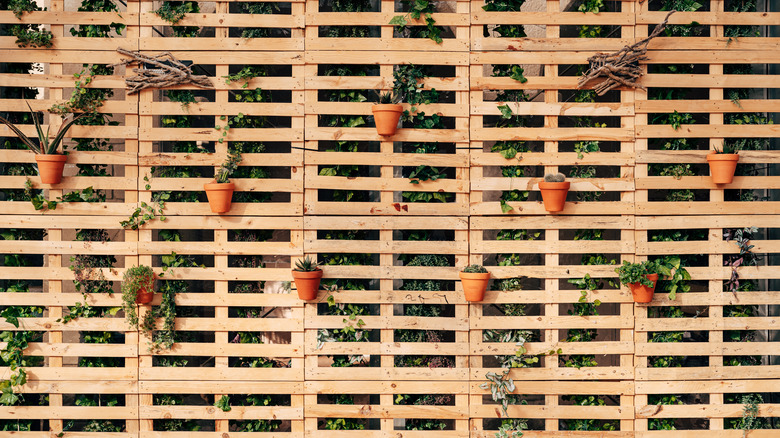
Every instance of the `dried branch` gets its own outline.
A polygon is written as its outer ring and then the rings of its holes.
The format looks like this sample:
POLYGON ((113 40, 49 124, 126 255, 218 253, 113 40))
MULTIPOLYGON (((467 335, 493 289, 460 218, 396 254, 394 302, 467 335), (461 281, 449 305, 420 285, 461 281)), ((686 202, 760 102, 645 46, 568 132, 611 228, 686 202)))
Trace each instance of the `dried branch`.
POLYGON ((126 78, 126 83, 129 90, 128 94, 134 94, 145 88, 165 88, 182 84, 192 84, 201 88, 214 89, 213 85, 206 75, 193 75, 191 68, 175 58, 170 52, 164 52, 160 54, 151 56, 142 54, 117 47, 117 52, 132 58, 124 60, 114 66, 136 64, 140 66, 132 70, 138 75, 126 78), (157 68, 146 68, 152 66, 157 68))
POLYGON ((598 53, 588 59, 590 69, 579 79, 577 88, 581 89, 591 80, 604 76, 606 79, 597 84, 593 89, 600 96, 613 89, 622 86, 633 88, 639 88, 645 90, 645 88, 636 82, 644 73, 638 62, 646 59, 647 47, 649 41, 661 34, 665 28, 671 15, 677 11, 672 10, 665 18, 663 22, 656 26, 651 34, 646 38, 630 46, 626 46, 620 50, 610 54, 598 53))

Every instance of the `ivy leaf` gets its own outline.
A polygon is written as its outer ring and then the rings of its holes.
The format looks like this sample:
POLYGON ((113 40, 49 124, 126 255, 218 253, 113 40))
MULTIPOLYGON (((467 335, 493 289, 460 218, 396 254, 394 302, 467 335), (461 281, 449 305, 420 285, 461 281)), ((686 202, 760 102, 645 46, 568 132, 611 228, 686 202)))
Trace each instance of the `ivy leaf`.
POLYGON ((502 213, 507 213, 515 209, 504 200, 501 200, 500 203, 502 213))
POLYGON ((510 107, 506 104, 502 105, 499 105, 498 108, 502 114, 502 118, 506 119, 510 119, 513 115, 513 112, 510 107))
POLYGON ((224 395, 213 405, 216 407, 220 409, 224 412, 228 412, 232 410, 231 406, 229 404, 229 396, 225 395, 224 395))
POLYGON ((407 22, 404 16, 394 16, 389 23, 390 24, 394 25, 403 26, 402 27, 407 25, 407 22))

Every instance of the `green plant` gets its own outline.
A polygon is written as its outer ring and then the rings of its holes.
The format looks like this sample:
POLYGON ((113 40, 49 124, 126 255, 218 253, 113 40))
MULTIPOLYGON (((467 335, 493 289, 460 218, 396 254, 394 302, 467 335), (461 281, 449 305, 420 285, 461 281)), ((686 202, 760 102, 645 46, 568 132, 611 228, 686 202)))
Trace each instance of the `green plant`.
POLYGON ((218 408, 224 412, 228 412, 232 410, 231 406, 230 405, 230 397, 227 395, 223 395, 221 398, 214 403, 214 406, 218 408))
POLYGON ((223 162, 218 170, 215 174, 215 181, 218 183, 228 183, 230 177, 235 171, 242 160, 242 156, 240 152, 236 151, 237 152, 228 153, 227 159, 223 162))
POLYGON ((733 269, 730 279, 724 282, 724 287, 728 290, 734 293, 740 290, 740 278, 737 268, 741 266, 756 266, 760 257, 751 251, 754 246, 749 243, 754 234, 758 232, 757 227, 746 227, 742 229, 725 229, 723 235, 725 241, 735 240, 735 244, 739 247, 740 254, 724 256, 724 266, 729 266, 733 269))
POLYGON ((657 263, 647 260, 640 263, 632 263, 627 261, 623 261, 623 265, 614 270, 619 274, 619 281, 627 286, 627 284, 638 283, 649 287, 653 287, 653 282, 645 276, 659 273, 657 263))
MULTIPOLYGON (((71 35, 81 37, 99 37, 104 38, 109 37, 112 30, 120 36, 126 25, 113 22, 107 25, 103 24, 99 25, 79 25, 70 29, 71 35)), ((82 0, 81 5, 78 9, 79 12, 120 12, 114 0, 82 0)))
POLYGON ((758 404, 764 403, 762 396, 759 394, 748 394, 742 397, 741 402, 743 405, 742 417, 738 420, 737 427, 743 430, 743 438, 746 438, 750 431, 761 428, 764 422, 763 419, 758 417, 759 412, 759 408, 758 404))
POLYGON ((630 263, 624 260, 623 265, 615 269, 619 276, 622 284, 638 283, 652 288, 652 282, 644 276, 656 273, 664 277, 667 284, 664 289, 669 292, 669 300, 675 300, 678 289, 684 292, 691 288, 684 282, 691 279, 690 275, 682 265, 680 257, 670 256, 666 256, 652 261, 648 260, 641 263, 630 263))
POLYGON ((307 256, 302 259, 298 260, 295 265, 294 271, 305 272, 311 272, 315 271, 320 270, 319 266, 321 266, 323 262, 317 262, 309 256, 307 256))
MULTIPOLYGON (((489 12, 520 12, 525 0, 486 0, 485 3, 482 7, 483 10, 489 12)), ((507 38, 521 38, 526 37, 523 25, 517 24, 502 24, 500 25, 492 26, 492 31, 496 32, 500 37, 507 38)), ((490 36, 490 31, 487 25, 483 29, 483 36, 486 37, 490 36)))
POLYGON ((399 95, 392 90, 384 93, 378 93, 376 103, 379 104, 397 104, 401 102, 403 96, 399 95))
POLYGON ((480 388, 485 389, 490 389, 492 399, 497 402, 500 402, 502 406, 502 412, 506 417, 509 401, 507 395, 515 390, 515 385, 513 380, 509 376, 510 369, 506 369, 500 374, 493 372, 486 373, 487 382, 480 384, 480 388))
POLYGON ((743 148, 744 144, 740 142, 729 142, 723 141, 722 145, 722 149, 714 148, 714 154, 738 154, 741 149, 743 148))
POLYGON ((463 269, 462 272, 467 273, 488 273, 487 269, 484 266, 476 264, 471 264, 463 269))
POLYGON ((389 23, 397 26, 399 32, 413 37, 428 38, 440 45, 444 40, 441 38, 442 28, 434 25, 436 22, 431 14, 435 11, 435 2, 431 0, 400 0, 404 6, 410 8, 407 14, 393 17, 389 23), (407 28, 408 18, 418 20, 422 16, 425 20, 426 29, 415 32, 411 29, 407 28))
POLYGON ((76 116, 72 119, 68 120, 63 119, 63 122, 54 138, 50 140, 50 129, 51 125, 48 126, 45 134, 36 114, 32 109, 29 104, 26 102, 35 125, 38 138, 38 143, 35 142, 26 135, 13 123, 0 116, 0 121, 8 126, 26 146, 30 150, 37 154, 56 154, 59 146, 69 129, 77 119, 83 116, 81 115, 76 116))
POLYGON ((134 327, 138 328, 138 318, 135 305, 135 301, 139 290, 144 289, 148 292, 153 292, 155 278, 155 274, 151 267, 141 265, 130 267, 125 271, 121 287, 123 307, 128 324, 134 327))
POLYGON ((561 173, 554 173, 556 174, 549 173, 551 174, 546 174, 544 177, 544 181, 547 182, 564 182, 565 180, 565 175, 561 173))

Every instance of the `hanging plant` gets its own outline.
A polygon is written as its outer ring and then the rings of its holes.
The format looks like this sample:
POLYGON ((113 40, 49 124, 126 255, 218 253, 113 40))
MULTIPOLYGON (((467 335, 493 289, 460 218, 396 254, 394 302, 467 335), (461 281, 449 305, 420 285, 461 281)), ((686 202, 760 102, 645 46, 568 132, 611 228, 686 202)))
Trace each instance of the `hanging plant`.
POLYGON ((123 307, 128 324, 136 328, 138 327, 138 317, 136 308, 136 304, 147 304, 151 302, 154 294, 154 287, 155 275, 151 267, 143 265, 130 267, 125 271, 121 287, 123 307))

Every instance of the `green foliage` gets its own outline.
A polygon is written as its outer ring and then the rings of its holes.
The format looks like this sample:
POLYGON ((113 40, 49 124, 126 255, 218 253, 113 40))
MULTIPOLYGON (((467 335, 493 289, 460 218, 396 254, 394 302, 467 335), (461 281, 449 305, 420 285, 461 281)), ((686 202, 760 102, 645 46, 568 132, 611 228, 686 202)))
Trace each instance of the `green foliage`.
MULTIPOLYGON (((228 183, 231 175, 237 170, 239 165, 242 160, 242 154, 238 151, 233 152, 229 152, 227 158, 221 165, 217 172, 215 174, 215 181, 218 183, 228 183)), ((224 128, 227 130, 227 127, 224 128)))
MULTIPOLYGON (((483 34, 484 37, 489 37, 491 29, 501 37, 506 38, 520 38, 527 37, 523 25, 515 24, 508 25, 506 24, 493 26, 489 29, 487 25, 484 27, 483 34)), ((489 12, 520 12, 525 0, 486 0, 482 10, 489 12)))
POLYGON ((232 410, 231 406, 230 405, 230 397, 227 395, 223 395, 221 398, 214 403, 214 406, 218 408, 224 412, 228 412, 232 410))
POLYGON ((463 269, 462 272, 467 273, 488 273, 487 269, 484 266, 476 264, 471 264, 463 269))
MULTIPOLYGON (((27 382, 27 373, 25 368, 29 366, 40 366, 42 361, 35 357, 28 357, 24 356, 24 350, 28 348, 30 342, 40 342, 43 338, 39 332, 23 330, 6 330, 0 333, 0 342, 7 343, 0 351, 0 366, 9 367, 8 379, 0 380, 0 405, 11 406, 15 405, 22 400, 22 396, 15 393, 13 388, 23 385, 27 382)), ((20 318, 39 317, 43 316, 43 309, 39 307, 25 306, 7 306, 0 313, 0 317, 4 319, 6 323, 13 325, 16 329, 20 328, 20 318)))
POLYGON ((137 328, 139 323, 137 314, 135 301, 139 290, 144 289, 148 292, 153 292, 154 288, 155 275, 151 267, 143 265, 130 267, 125 271, 121 287, 122 295, 123 308, 127 322, 132 326, 137 328))
POLYGON ((161 5, 154 13, 172 25, 173 32, 175 37, 196 37, 200 29, 196 26, 174 26, 180 21, 189 13, 197 13, 201 11, 197 1, 170 1, 166 0, 161 5))
POLYGON ((501 374, 490 372, 486 373, 487 382, 480 384, 480 388, 485 389, 490 389, 492 399, 497 402, 501 403, 504 416, 508 416, 507 412, 509 401, 506 394, 513 392, 516 388, 513 380, 508 376, 510 371, 509 369, 505 369, 501 374))
MULTIPOLYGON (((583 25, 579 27, 579 38, 601 38, 606 37, 607 30, 604 26, 598 25, 583 25)), ((578 9, 579 12, 597 14, 603 11, 607 10, 603 0, 583 0, 578 9)))
POLYGON ((302 259, 297 260, 295 266, 294 271, 307 272, 311 272, 316 271, 320 269, 319 266, 323 264, 321 262, 317 262, 309 256, 307 256, 302 259))
MULTIPOLYGON (((273 2, 241 2, 239 5, 240 13, 245 14, 261 14, 266 15, 281 11, 277 3, 273 2)), ((251 39, 252 38, 266 38, 271 36, 271 29, 267 28, 246 27, 242 29, 241 38, 251 39)))
POLYGON ((27 26, 13 25, 11 29, 12 33, 16 38, 15 43, 20 48, 30 47, 34 48, 38 48, 42 47, 49 48, 53 46, 53 35, 50 31, 43 29, 31 29, 27 26))
MULTIPOLYGON (((683 402, 678 395, 656 395, 652 394, 648 396, 648 404, 655 405, 683 405, 683 402)), ((675 423, 675 419, 669 418, 648 418, 648 430, 676 430, 675 423)))
MULTIPOLYGON (((81 37, 99 37, 104 38, 109 37, 112 30, 121 36, 121 32, 125 29, 126 25, 113 22, 107 25, 79 25, 70 29, 71 36, 81 37)), ((79 12, 120 12, 114 0, 82 0, 81 5, 78 9, 79 12)))
POLYGON ((64 118, 60 127, 53 139, 50 139, 50 131, 51 125, 48 126, 46 132, 44 132, 36 112, 33 111, 28 102, 26 102, 36 129, 38 142, 32 140, 18 128, 15 124, 0 116, 0 122, 6 124, 23 143, 30 150, 37 154, 56 154, 60 144, 64 139, 66 134, 69 129, 78 118, 83 117, 80 115, 76 116, 71 119, 64 118))
POLYGON ((432 14, 435 10, 435 6, 436 2, 431 0, 401 0, 401 3, 410 11, 405 15, 393 17, 389 23, 396 26, 399 33, 408 36, 422 38, 428 38, 440 45, 443 41, 441 35, 443 28, 436 26, 432 14), (421 19, 419 18, 424 17, 426 28, 419 30, 415 30, 407 27, 408 22, 408 18, 416 20, 421 19))

